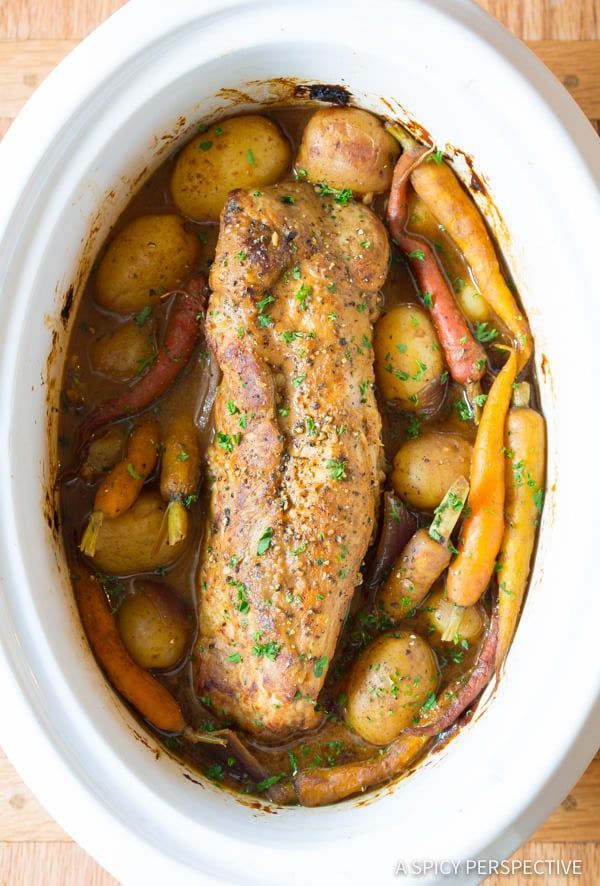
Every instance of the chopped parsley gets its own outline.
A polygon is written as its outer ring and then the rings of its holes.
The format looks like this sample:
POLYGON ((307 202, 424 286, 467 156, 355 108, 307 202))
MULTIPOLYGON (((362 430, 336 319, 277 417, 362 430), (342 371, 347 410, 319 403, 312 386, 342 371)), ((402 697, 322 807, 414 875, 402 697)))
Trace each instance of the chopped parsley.
POLYGON ((414 439, 420 436, 420 424, 419 419, 415 416, 411 416, 408 425, 406 435, 408 439, 414 439))
MULTIPOLYGON (((282 645, 274 641, 270 641, 264 644, 256 643, 252 648, 252 653, 258 657, 265 657, 274 662, 283 647, 282 645)), ((260 637, 260 632, 254 635, 256 639, 260 637)))
POLYGON ((297 293, 295 297, 299 304, 302 311, 306 310, 312 296, 312 288, 309 286, 303 283, 297 293))
POLYGON ((339 481, 346 479, 346 463, 344 458, 332 458, 327 460, 326 465, 330 478, 339 481))
POLYGON ((256 165, 256 161, 254 153, 250 147, 246 151, 246 157, 249 164, 249 165, 254 166, 256 165))
POLYGON ((221 432, 217 432, 217 445, 221 448, 230 453, 233 451, 234 446, 239 445, 241 438, 241 433, 231 435, 221 432))
POLYGON ((316 186, 319 195, 321 196, 330 195, 334 197, 336 203, 340 205, 346 205, 353 200, 353 193, 351 189, 346 188, 342 189, 338 189, 331 187, 325 182, 321 182, 316 186))
POLYGON ((491 326, 485 321, 480 322, 475 322, 474 327, 475 335, 478 341, 482 343, 489 343, 498 338, 499 334, 498 330, 491 326))
POLYGON ((270 547, 273 536, 273 529, 269 527, 263 533, 259 539, 257 547, 257 555, 261 556, 265 554, 270 547))
POLYGON ((314 675, 318 678, 322 677, 329 662, 328 656, 322 656, 315 661, 313 671, 314 671, 314 675))
POLYGON ((151 314, 152 310, 149 305, 142 309, 139 313, 134 316, 134 322, 141 328, 146 322, 151 314))

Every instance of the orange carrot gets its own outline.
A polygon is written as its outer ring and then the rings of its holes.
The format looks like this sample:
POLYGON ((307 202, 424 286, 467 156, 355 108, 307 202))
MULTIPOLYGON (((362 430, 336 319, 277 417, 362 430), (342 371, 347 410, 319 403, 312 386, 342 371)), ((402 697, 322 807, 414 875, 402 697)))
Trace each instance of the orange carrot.
POLYGON ((158 423, 152 419, 146 419, 135 427, 128 440, 125 458, 115 465, 98 489, 95 497, 94 508, 83 536, 80 548, 87 556, 94 557, 97 537, 105 517, 113 519, 130 509, 137 499, 147 478, 153 471, 157 461, 160 436, 158 423))
POLYGON ((180 733, 185 729, 185 722, 179 705, 165 687, 133 661, 123 644, 103 590, 94 576, 82 570, 74 581, 75 593, 85 633, 96 656, 114 687, 154 726, 166 732, 180 733))
POLYGON ((508 287, 501 271, 496 252, 480 212, 448 165, 444 163, 423 163, 411 172, 411 182, 417 193, 436 218, 445 228, 463 254, 469 265, 482 295, 513 336, 518 350, 517 359, 519 372, 527 362, 532 353, 532 342, 528 323, 508 287))
POLYGON ((458 554, 448 569, 446 589, 449 599, 457 605, 466 606, 475 604, 485 590, 493 574, 497 555, 501 545, 504 528, 505 468, 503 455, 505 422, 510 403, 517 365, 517 356, 511 348, 508 360, 496 378, 490 390, 484 407, 473 450, 470 484, 471 489, 468 502, 470 513, 463 525, 458 545, 458 554))
POLYGON ((408 177, 423 160, 428 150, 417 148, 413 151, 405 151, 396 163, 387 209, 387 220, 391 235, 410 261, 423 297, 429 309, 452 378, 460 384, 477 382, 485 372, 487 361, 484 349, 474 338, 468 325, 457 304, 434 254, 426 242, 407 233, 405 229, 408 201, 408 177))

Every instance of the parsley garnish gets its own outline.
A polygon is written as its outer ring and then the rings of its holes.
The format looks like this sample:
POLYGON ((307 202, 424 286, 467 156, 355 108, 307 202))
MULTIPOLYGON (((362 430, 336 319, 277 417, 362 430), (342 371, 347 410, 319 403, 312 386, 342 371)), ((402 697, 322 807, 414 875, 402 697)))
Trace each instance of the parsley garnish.
POLYGON ((328 469, 330 478, 339 481, 343 480, 347 477, 345 458, 332 458, 327 460, 326 467, 328 469))
POLYGON ((273 529, 269 527, 263 533, 259 539, 257 547, 257 555, 261 556, 265 554, 270 547, 273 536, 273 529))
POLYGON ((489 343, 495 340, 499 335, 498 330, 491 326, 485 321, 481 322, 476 322, 474 326, 475 335, 478 341, 482 343, 489 343))

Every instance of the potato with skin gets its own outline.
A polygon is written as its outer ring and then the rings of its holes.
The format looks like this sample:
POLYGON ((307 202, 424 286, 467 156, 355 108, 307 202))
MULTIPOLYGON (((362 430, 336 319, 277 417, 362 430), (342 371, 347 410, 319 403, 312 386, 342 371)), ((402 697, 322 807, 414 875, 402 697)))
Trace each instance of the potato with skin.
POLYGON ((416 438, 408 440, 402 445, 394 457, 393 468, 390 479, 395 492, 408 504, 420 510, 432 511, 439 505, 449 487, 461 476, 468 478, 470 474, 472 446, 463 436, 432 431, 426 432, 416 438))
POLYGON ((86 458, 81 470, 81 475, 87 481, 93 481, 98 475, 111 470, 122 456, 124 441, 124 436, 118 428, 111 428, 103 435, 91 441, 86 458))
POLYGON ((377 384, 386 401, 396 402, 402 410, 417 413, 429 412, 432 406, 432 390, 443 394, 444 388, 440 381, 445 368, 441 349, 433 326, 426 311, 418 305, 402 304, 393 308, 381 317, 375 326, 374 347, 377 384))
POLYGON ((191 634, 192 625, 188 609, 175 593, 167 586, 156 582, 142 581, 136 583, 134 593, 125 598, 117 613, 117 622, 120 635, 127 650, 135 662, 145 669, 168 669, 174 667, 182 658, 188 646, 191 634))
POLYGON ((196 236, 185 229, 183 220, 174 214, 156 214, 142 216, 129 223, 115 236, 102 259, 96 276, 95 297, 99 305, 108 310, 120 314, 131 314, 158 303, 160 296, 179 287, 192 274, 199 252, 199 242, 196 236))
POLYGON ((291 149, 289 143, 277 125, 266 117, 258 115, 246 115, 223 120, 209 127, 194 138, 183 150, 177 160, 171 182, 171 190, 174 201, 181 212, 197 221, 218 220, 229 192, 235 188, 252 189, 272 185, 284 176, 291 162, 291 149))
POLYGON ((181 542, 175 545, 167 545, 167 538, 159 539, 161 532, 166 505, 157 491, 144 491, 130 509, 117 518, 104 521, 97 536, 94 560, 94 566, 101 571, 117 575, 127 575, 139 572, 148 572, 173 563, 185 549, 185 543, 181 542))
POLYGON ((421 707, 432 693, 436 692, 439 681, 439 671, 434 653, 423 638, 408 631, 394 631, 379 636, 359 655, 351 671, 347 691, 346 719, 349 724, 363 739, 377 745, 384 745, 395 739, 404 729, 412 724, 421 707))
MULTIPOLYGON (((441 585, 435 588, 417 615, 419 626, 427 632, 429 642, 436 646, 442 645, 442 636, 456 615, 457 606, 449 600, 445 593, 444 587, 441 585)), ((455 636, 448 641, 453 644, 460 640, 465 640, 470 644, 479 638, 483 631, 485 624, 479 605, 464 607, 459 628, 455 636)))
POLYGON ((117 328, 114 332, 102 336, 94 341, 91 346, 89 355, 91 365, 94 371, 98 372, 116 381, 125 381, 135 377, 151 362, 156 352, 151 326, 147 323, 142 327, 133 322, 129 322, 117 328))
POLYGON ((301 178, 305 172, 307 178, 314 183, 323 182, 336 189, 350 189, 355 196, 386 192, 390 187, 395 163, 399 153, 398 143, 384 128, 380 120, 368 112, 355 108, 327 108, 318 111, 311 117, 305 128, 296 162, 296 170, 301 178))

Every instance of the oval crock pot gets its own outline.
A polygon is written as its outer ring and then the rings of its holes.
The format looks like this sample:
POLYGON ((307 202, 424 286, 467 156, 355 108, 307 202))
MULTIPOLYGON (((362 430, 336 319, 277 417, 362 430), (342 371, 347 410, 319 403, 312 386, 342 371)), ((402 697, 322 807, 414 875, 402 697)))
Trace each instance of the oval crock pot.
POLYGON ((589 124, 559 84, 521 44, 468 0, 174 0, 133 0, 68 56, 32 98, 0 147, 0 576, 1 745, 50 813, 98 861, 124 883, 392 883, 397 862, 419 859, 504 858, 529 836, 577 780, 594 752, 598 736, 600 594, 594 564, 599 543, 598 398, 598 141, 589 124), (459 737, 393 789, 383 789, 375 799, 321 809, 254 810, 196 778, 156 749, 108 688, 84 642, 52 524, 52 499, 43 500, 52 477, 53 452, 47 441, 54 427, 62 349, 68 331, 70 294, 131 192, 183 137, 192 121, 242 100, 241 107, 285 93, 290 80, 266 83, 274 77, 345 85, 361 107, 420 120, 439 146, 458 145, 472 153, 506 225, 488 206, 488 216, 509 259, 532 324, 549 439, 548 492, 532 585, 504 678, 490 701, 459 737))

